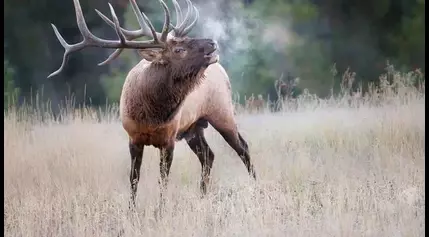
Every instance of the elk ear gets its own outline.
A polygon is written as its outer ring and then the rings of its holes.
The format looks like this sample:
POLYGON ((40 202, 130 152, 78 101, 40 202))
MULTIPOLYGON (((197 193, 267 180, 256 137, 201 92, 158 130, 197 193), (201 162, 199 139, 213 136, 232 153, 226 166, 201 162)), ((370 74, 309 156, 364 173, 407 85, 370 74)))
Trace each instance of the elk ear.
POLYGON ((146 60, 150 62, 157 61, 162 61, 162 50, 158 49, 140 49, 142 50, 138 50, 139 55, 146 60))

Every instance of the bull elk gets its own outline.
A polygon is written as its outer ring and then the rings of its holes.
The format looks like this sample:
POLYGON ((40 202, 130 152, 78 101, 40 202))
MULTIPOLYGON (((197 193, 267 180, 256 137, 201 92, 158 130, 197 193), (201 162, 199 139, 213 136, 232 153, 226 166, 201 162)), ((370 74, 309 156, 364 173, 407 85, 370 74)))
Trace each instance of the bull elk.
POLYGON ((120 101, 120 118, 124 129, 127 133, 129 138, 129 151, 131 158, 130 182, 131 186, 131 202, 134 207, 138 182, 139 182, 144 146, 154 146, 160 150, 160 179, 161 195, 168 182, 168 178, 173 159, 173 153, 176 141, 185 139, 189 147, 199 159, 202 167, 200 188, 203 195, 206 194, 211 170, 214 159, 214 155, 205 138, 204 131, 210 123, 236 152, 246 167, 249 175, 256 180, 256 176, 249 153, 248 145, 239 132, 235 121, 229 77, 224 69, 218 62, 217 43, 211 39, 191 38, 186 36, 195 25, 199 17, 198 9, 188 0, 187 1, 187 14, 183 17, 182 10, 177 1, 173 0, 176 16, 176 26, 170 24, 170 11, 163 0, 159 0, 164 12, 164 22, 162 32, 157 32, 148 17, 140 11, 135 0, 130 0, 131 6, 140 26, 139 30, 128 30, 121 27, 113 7, 109 4, 112 20, 96 10, 100 17, 116 31, 119 40, 107 40, 96 37, 89 31, 83 15, 79 0, 73 0, 74 4, 78 27, 83 37, 83 41, 72 45, 67 43, 53 24, 52 27, 59 41, 65 49, 62 63, 59 69, 47 77, 53 76, 61 72, 70 53, 78 51, 88 47, 96 47, 117 49, 100 65, 106 64, 119 56, 124 49, 137 49, 143 59, 129 71, 123 86, 120 101), (154 39, 143 41, 134 41, 138 38, 145 36, 154 39))

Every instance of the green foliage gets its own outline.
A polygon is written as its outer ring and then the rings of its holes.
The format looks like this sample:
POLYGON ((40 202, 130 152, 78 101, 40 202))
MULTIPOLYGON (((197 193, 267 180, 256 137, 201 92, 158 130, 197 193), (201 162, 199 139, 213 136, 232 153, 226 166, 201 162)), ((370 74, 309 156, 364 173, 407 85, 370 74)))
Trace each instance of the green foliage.
POLYGON ((126 73, 118 70, 113 70, 107 75, 103 75, 101 78, 101 84, 106 93, 106 94, 108 101, 113 102, 118 102, 120 98, 121 90, 126 77, 126 73))
POLYGON ((121 54, 121 58, 124 64, 123 68, 118 68, 112 67, 108 74, 103 74, 100 79, 100 83, 106 95, 108 101, 113 102, 119 102, 120 97, 122 88, 124 82, 128 72, 133 66, 137 64, 139 60, 133 51, 126 51, 121 54))
POLYGON ((398 61, 403 62, 407 65, 416 68, 420 68, 424 70, 425 54, 425 5, 424 0, 418 0, 417 3, 409 14, 402 17, 402 20, 398 30, 394 34, 391 38, 391 43, 395 46, 397 46, 398 61))
POLYGON ((295 69, 295 73, 301 78, 300 85, 301 87, 309 89, 310 93, 315 93, 321 96, 327 96, 332 88, 334 87, 332 79, 332 74, 330 70, 331 66, 331 62, 326 58, 329 58, 329 52, 323 49, 323 45, 317 41, 306 40, 300 43, 292 45, 289 48, 288 55, 290 55, 290 61, 291 67, 295 69))
POLYGON ((263 94, 273 92, 274 81, 278 79, 282 73, 290 73, 301 78, 301 86, 307 87, 313 92, 320 94, 327 94, 331 87, 330 60, 326 60, 329 54, 321 43, 303 35, 298 35, 291 30, 295 26, 305 25, 314 20, 318 17, 318 10, 316 6, 308 2, 303 1, 299 2, 294 2, 270 0, 266 1, 258 0, 248 9, 244 10, 242 14, 248 17, 248 21, 253 22, 256 27, 249 35, 250 45, 255 46, 246 51, 236 53, 232 56, 233 60, 227 62, 233 86, 241 94, 263 94), (275 31, 271 40, 264 39, 270 31, 275 31), (277 32, 278 30, 285 33, 277 32))
POLYGON ((15 72, 14 70, 6 59, 4 61, 4 109, 5 109, 9 106, 13 105, 16 101, 19 94, 19 88, 16 88, 14 84, 14 76, 15 72))
MULTIPOLYGON (((284 52, 276 52, 273 46, 276 42, 263 42, 258 35, 251 38, 251 45, 256 46, 247 52, 244 58, 248 58, 246 67, 237 63, 229 65, 233 80, 239 80, 236 67, 244 71, 244 77, 237 86, 240 93, 248 94, 252 93, 267 92, 268 81, 272 81, 278 78, 281 73, 290 72, 301 79, 300 86, 323 97, 330 95, 332 89, 336 92, 340 92, 341 76, 333 76, 331 72, 332 65, 336 62, 341 74, 349 68, 357 73, 356 78, 357 82, 377 81, 378 76, 383 70, 385 63, 388 59, 404 71, 413 68, 422 68, 424 64, 424 0, 416 0, 406 5, 401 5, 393 0, 387 0, 350 4, 337 0, 314 4, 308 1, 255 0, 247 12, 253 19, 257 19, 263 22, 255 31, 262 35, 264 28, 268 28, 275 24, 281 24, 283 30, 295 34, 293 39, 283 43, 285 47, 284 52), (329 19, 328 36, 324 38, 318 35, 321 19, 329 19), (280 66, 275 63, 280 61, 284 64, 280 66)), ((278 31, 278 38, 282 36, 278 31)))
MULTIPOLYGON (((218 10, 227 11, 241 22, 229 38, 240 38, 247 42, 245 46, 237 41, 231 46, 230 39, 225 39, 224 45, 234 49, 222 51, 221 62, 231 78, 233 90, 241 95, 266 94, 275 95, 274 82, 283 74, 301 78, 297 90, 305 89, 322 97, 330 95, 333 87, 336 94, 341 92, 342 75, 348 68, 356 74, 355 83, 380 83, 378 77, 384 69, 387 59, 403 71, 420 68, 424 74, 425 52, 425 0, 400 1, 394 0, 362 1, 332 0, 325 1, 255 0, 245 8, 241 0, 232 1, 217 1, 218 10), (337 75, 332 76, 331 67, 335 64, 338 70, 337 75)), ((62 58, 63 49, 55 38, 50 23, 54 22, 68 43, 76 43, 82 39, 76 25, 72 1, 45 0, 41 2, 5 0, 4 5, 5 22, 14 22, 5 26, 5 62, 4 66, 5 82, 5 100, 13 100, 18 93, 17 84, 21 87, 19 92, 21 96, 28 96, 31 87, 35 89, 46 83, 46 94, 62 99, 70 93, 66 85, 70 85, 71 92, 77 94, 86 85, 87 95, 99 104, 106 101, 105 96, 111 102, 118 101, 123 82, 129 69, 139 61, 132 50, 127 50, 113 63, 108 66, 99 67, 95 65, 107 56, 104 49, 89 49, 72 55, 63 73, 53 81, 46 80, 46 76, 58 67, 62 58)), ((98 36, 111 39, 116 37, 115 32, 100 19, 93 9, 96 8, 110 17, 108 6, 105 0, 80 0, 88 27, 98 36)), ((157 29, 161 29, 164 17, 162 8, 157 0, 144 1, 139 0, 138 3, 157 29)), ((129 5, 126 10, 112 2, 122 25, 133 30, 139 27, 136 19, 129 5)), ((219 19, 224 25, 231 28, 232 23, 219 19)), ((206 16, 200 15, 199 25, 202 26, 206 16)), ((204 6, 203 1, 195 1, 200 7, 204 6)), ((197 28, 192 34, 199 37, 197 28)), ((166 2, 173 10, 171 1, 166 2)))

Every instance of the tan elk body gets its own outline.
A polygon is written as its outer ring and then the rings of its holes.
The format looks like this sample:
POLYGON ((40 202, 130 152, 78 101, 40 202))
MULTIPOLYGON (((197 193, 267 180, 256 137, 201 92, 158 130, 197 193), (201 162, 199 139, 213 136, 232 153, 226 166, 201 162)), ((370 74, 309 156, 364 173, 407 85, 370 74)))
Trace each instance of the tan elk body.
POLYGON ((161 189, 166 186, 173 159, 173 154, 176 141, 185 139, 188 145, 199 159, 202 167, 201 192, 205 194, 214 159, 214 155, 207 142, 204 135, 204 129, 208 127, 209 123, 216 129, 241 158, 251 176, 256 179, 256 175, 250 160, 248 145, 238 131, 234 116, 234 111, 229 78, 223 67, 218 63, 219 57, 216 52, 217 48, 217 43, 210 39, 190 38, 186 36, 197 22, 199 12, 190 0, 186 0, 188 7, 186 15, 182 18, 182 10, 176 0, 173 0, 177 18, 176 26, 170 25, 170 11, 163 0, 159 0, 164 10, 164 25, 161 33, 157 32, 150 21, 144 13, 140 11, 135 0, 129 0, 141 28, 138 30, 132 31, 121 28, 113 8, 109 3, 113 22, 100 12, 96 10, 100 17, 115 30, 119 38, 117 41, 100 39, 92 34, 87 26, 78 0, 73 0, 79 29, 84 39, 81 43, 71 45, 67 44, 53 24, 54 32, 66 51, 60 68, 48 77, 55 75, 61 72, 70 53, 90 47, 112 48, 116 49, 101 65, 109 62, 118 57, 124 48, 137 49, 143 59, 129 71, 123 86, 120 102, 120 116, 123 126, 129 137, 129 148, 131 159, 130 181, 131 187, 131 201, 134 206, 140 172, 144 146, 154 146, 160 150, 160 178, 161 189), (141 36, 152 36, 153 40, 141 41, 134 41, 141 36), (195 13, 194 20, 188 24, 192 13, 195 13))
POLYGON ((177 134, 181 134, 189 130, 200 118, 205 117, 209 118, 220 126, 227 127, 231 124, 235 126, 235 121, 231 120, 233 117, 234 109, 232 104, 230 84, 229 78, 224 69, 219 63, 212 64, 203 72, 201 76, 206 77, 187 96, 178 110, 176 115, 168 122, 155 126, 144 121, 138 121, 133 114, 137 111, 142 110, 141 104, 146 104, 147 99, 142 96, 141 90, 151 90, 151 86, 157 82, 152 82, 150 78, 144 80, 144 69, 148 64, 147 60, 142 60, 139 64, 134 67, 129 73, 124 83, 120 101, 120 115, 124 128, 133 142, 141 142, 145 144, 160 147, 168 145, 171 139, 176 139, 177 134), (142 103, 137 102, 142 99, 142 103))

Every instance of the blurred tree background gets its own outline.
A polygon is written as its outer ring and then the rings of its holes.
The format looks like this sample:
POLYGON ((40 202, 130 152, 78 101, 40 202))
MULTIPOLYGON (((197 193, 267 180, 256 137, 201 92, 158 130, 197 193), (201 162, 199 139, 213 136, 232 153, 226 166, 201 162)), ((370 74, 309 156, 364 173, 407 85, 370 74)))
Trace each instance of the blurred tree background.
MULTIPOLYGON (((220 43, 221 62, 229 74, 234 91, 243 95, 258 94, 269 94, 271 99, 276 99, 274 83, 282 74, 300 78, 300 86, 322 97, 329 95, 332 87, 337 93, 341 79, 341 74, 348 68, 356 73, 356 80, 364 84, 376 80, 385 68, 387 60, 403 70, 421 68, 424 73, 425 53, 424 0, 323 0, 193 0, 200 11, 198 26, 192 31, 191 36, 215 38, 220 43), (338 74, 333 75, 333 64, 338 74)), ((64 50, 55 36, 50 24, 55 24, 68 43, 76 43, 82 39, 77 26, 72 0, 59 1, 55 0, 23 1, 4 0, 4 96, 17 98, 21 104, 37 91, 44 101, 50 100, 54 113, 68 96, 73 95, 77 105, 85 102, 96 106, 118 101, 122 85, 128 70, 140 60, 135 51, 128 50, 108 66, 96 66, 113 51, 99 48, 86 49, 72 54, 63 72, 57 76, 47 79, 48 75, 60 66, 64 50)), ((87 24, 95 35, 108 39, 116 39, 116 33, 100 19, 94 8, 110 16, 107 0, 80 0, 87 24)), ((127 0, 111 0, 121 23, 127 28, 137 29, 137 23, 127 0)), ((159 31, 163 22, 162 8, 157 0, 139 0, 140 7, 149 17, 159 31)), ((167 4, 173 9, 171 1, 167 0, 167 4)), ((184 1, 178 0, 183 7, 184 1)))

